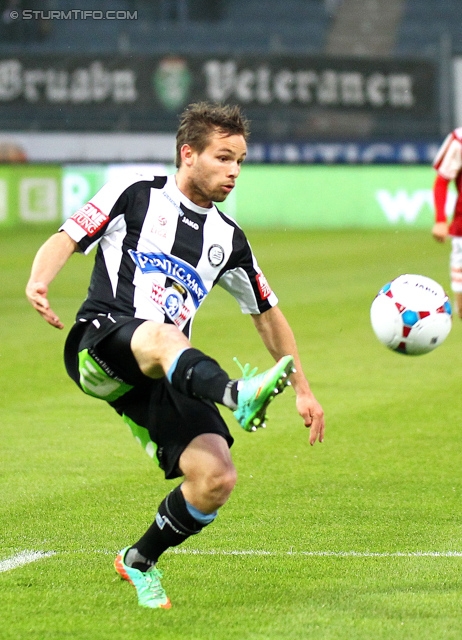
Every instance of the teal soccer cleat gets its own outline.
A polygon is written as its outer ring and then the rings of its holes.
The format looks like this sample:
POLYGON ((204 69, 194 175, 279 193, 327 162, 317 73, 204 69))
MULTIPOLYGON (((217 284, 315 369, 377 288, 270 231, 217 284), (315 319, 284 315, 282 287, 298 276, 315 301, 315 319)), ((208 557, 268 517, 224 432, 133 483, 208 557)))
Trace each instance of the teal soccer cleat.
POLYGON ((269 370, 257 375, 257 368, 251 369, 248 363, 243 368, 235 357, 234 360, 241 368, 243 375, 238 387, 237 409, 233 413, 242 428, 247 431, 254 431, 260 427, 265 427, 266 411, 269 404, 277 394, 282 392, 289 383, 289 374, 295 372, 293 356, 288 355, 283 357, 269 370))
POLYGON ((146 572, 127 566, 124 562, 125 555, 130 547, 125 547, 117 556, 114 563, 115 570, 121 577, 131 583, 135 588, 137 593, 139 606, 150 608, 157 608, 168 609, 171 607, 171 603, 162 586, 160 580, 162 574, 157 568, 153 566, 146 572))

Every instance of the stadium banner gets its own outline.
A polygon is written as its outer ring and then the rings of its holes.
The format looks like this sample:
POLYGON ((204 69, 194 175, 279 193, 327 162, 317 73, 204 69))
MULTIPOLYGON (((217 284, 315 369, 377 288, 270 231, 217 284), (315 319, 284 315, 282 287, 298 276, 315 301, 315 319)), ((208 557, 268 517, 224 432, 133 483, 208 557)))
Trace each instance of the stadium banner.
POLYGON ((62 172, 62 202, 61 219, 64 220, 71 216, 76 210, 89 201, 96 192, 107 182, 111 180, 117 181, 120 175, 129 172, 152 175, 164 175, 173 173, 175 169, 174 165, 169 165, 158 163, 154 164, 97 164, 91 165, 81 164, 63 165, 62 172))
POLYGON ((456 126, 462 126, 462 56, 455 56, 453 59, 452 69, 453 75, 454 99, 454 121, 456 124, 456 126))
POLYGON ((62 214, 62 167, 51 165, 13 165, 0 165, 0 227, 13 226, 19 223, 30 223, 59 222, 62 214))
MULTIPOLYGON (((245 228, 301 228, 323 229, 334 228, 431 228, 433 219, 432 184, 434 176, 431 167, 413 166, 362 166, 248 165, 243 168, 235 189, 224 203, 217 206, 245 228)), ((0 165, 0 228, 25 223, 60 223, 89 200, 106 182, 128 171, 163 175, 175 172, 174 165, 151 164, 147 165, 78 165, 0 165)), ((448 201, 448 216, 454 204, 455 193, 451 191, 448 201)))
MULTIPOLYGON (((298 140, 313 135, 314 122, 330 111, 340 114, 358 113, 358 117, 384 115, 394 123, 404 119, 405 123, 434 118, 437 108, 437 65, 427 60, 384 58, 342 58, 297 56, 291 55, 153 56, 41 55, 13 55, 0 57, 0 114, 3 129, 33 128, 42 130, 83 131, 175 131, 178 123, 178 113, 191 102, 201 100, 238 103, 247 111, 257 135, 266 135, 269 140, 285 135, 298 140), (17 127, 22 119, 24 127, 17 127)), ((365 121, 361 119, 363 134, 367 134, 365 121)))
MULTIPOLYGON (((250 165, 243 168, 237 184, 237 220, 243 227, 278 228, 307 228, 318 229, 341 228, 431 228, 434 216, 433 211, 432 188, 434 173, 431 167, 413 166, 326 166, 250 165)), ((451 190, 448 200, 448 213, 454 205, 455 195, 451 190)))
MULTIPOLYGON (((173 163, 175 156, 175 134, 135 133, 120 133, 113 132, 97 133, 25 132, 0 132, 0 149, 9 147, 19 149, 23 157, 34 163, 81 163, 152 162, 173 163)), ((347 142, 333 141, 264 143, 253 142, 251 135, 247 151, 246 163, 307 164, 431 164, 442 142, 439 138, 432 141, 405 141, 395 142, 379 141, 363 142, 353 141, 347 142)))
POLYGON ((98 133, 81 132, 75 133, 59 132, 0 131, 0 154, 5 157, 8 149, 19 150, 20 154, 26 161, 34 163, 109 163, 122 162, 126 163, 135 162, 174 162, 175 156, 175 134, 137 133, 114 132, 98 133))
POLYGON ((432 164, 443 139, 430 142, 388 142, 384 141, 366 142, 315 142, 257 143, 249 142, 246 163, 303 164, 426 164, 432 164))

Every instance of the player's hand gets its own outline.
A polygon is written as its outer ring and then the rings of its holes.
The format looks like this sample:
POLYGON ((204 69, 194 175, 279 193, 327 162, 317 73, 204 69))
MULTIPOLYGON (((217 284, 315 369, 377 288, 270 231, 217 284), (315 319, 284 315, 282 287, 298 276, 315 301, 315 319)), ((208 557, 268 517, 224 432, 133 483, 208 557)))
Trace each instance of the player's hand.
POLYGON ((34 308, 50 325, 59 329, 63 329, 64 325, 59 318, 50 307, 47 296, 48 292, 48 288, 44 283, 38 282, 29 282, 26 288, 26 295, 29 301, 34 308))
POLYGON ((432 230, 432 234, 435 239, 439 242, 444 242, 448 236, 448 226, 447 222, 438 222, 434 224, 432 230))
POLYGON ((304 420, 305 426, 310 429, 310 434, 309 439, 310 445, 314 445, 318 440, 321 444, 324 439, 325 424, 324 419, 324 413, 322 407, 311 392, 296 396, 296 406, 299 413, 304 420))

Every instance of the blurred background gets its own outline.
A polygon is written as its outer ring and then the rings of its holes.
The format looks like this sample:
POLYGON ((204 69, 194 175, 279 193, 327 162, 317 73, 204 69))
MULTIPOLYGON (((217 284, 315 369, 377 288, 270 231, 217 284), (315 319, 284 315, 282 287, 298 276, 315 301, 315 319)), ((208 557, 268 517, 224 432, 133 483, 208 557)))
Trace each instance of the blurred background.
POLYGON ((179 113, 191 102, 202 99, 240 104, 251 121, 248 176, 253 188, 244 184, 227 208, 242 221, 264 209, 271 213, 264 218, 275 226, 283 219, 275 208, 274 171, 277 166, 292 190, 294 200, 306 198, 302 217, 297 213, 288 222, 294 226, 431 224, 431 162, 438 147, 450 129, 462 124, 462 25, 459 0, 206 0, 23 0, 0 0, 0 162, 0 225, 57 219, 68 214, 125 163, 154 164, 157 171, 172 171, 174 139, 179 113), (335 215, 323 205, 310 180, 327 186, 332 176, 345 194, 335 215), (369 174, 378 184, 365 192, 363 165, 387 170, 369 174), (415 171, 395 173, 405 165, 415 171), (315 166, 325 168, 321 174, 311 171, 315 166), (316 206, 305 205, 312 194, 316 206))

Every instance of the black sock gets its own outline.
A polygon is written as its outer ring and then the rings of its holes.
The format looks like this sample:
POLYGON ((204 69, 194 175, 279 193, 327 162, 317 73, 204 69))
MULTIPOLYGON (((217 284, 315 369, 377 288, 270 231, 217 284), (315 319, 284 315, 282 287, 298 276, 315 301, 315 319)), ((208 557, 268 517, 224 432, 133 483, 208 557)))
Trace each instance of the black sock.
POLYGON ((127 566, 140 570, 138 571, 147 572, 155 564, 153 561, 149 560, 144 556, 135 548, 131 547, 125 554, 123 561, 127 566))
POLYGON ((171 377, 171 383, 178 390, 187 395, 208 399, 228 407, 233 410, 237 408, 237 380, 231 380, 226 372, 221 368, 217 362, 199 350, 192 348, 187 348, 179 357, 171 377))
POLYGON ((204 525, 193 518, 187 508, 180 485, 167 495, 160 505, 155 520, 146 532, 132 547, 147 560, 145 568, 142 567, 142 563, 135 562, 133 566, 145 572, 151 565, 155 563, 163 552, 170 547, 176 546, 182 543, 191 535, 199 533, 204 525))

